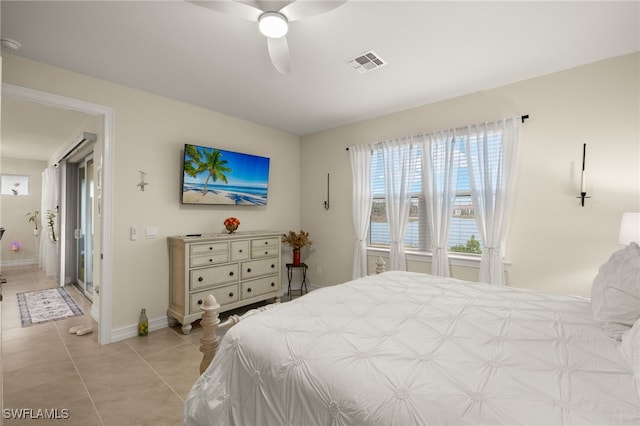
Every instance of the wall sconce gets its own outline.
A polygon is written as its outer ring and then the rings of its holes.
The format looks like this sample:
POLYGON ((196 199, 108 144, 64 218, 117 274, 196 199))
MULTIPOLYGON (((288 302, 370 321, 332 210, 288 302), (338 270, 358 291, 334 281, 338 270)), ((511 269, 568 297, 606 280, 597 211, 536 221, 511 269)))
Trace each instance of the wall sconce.
POLYGON ((640 243, 640 212, 627 212, 623 213, 620 226, 618 243, 622 245, 627 245, 633 242, 640 243))
POLYGON ((147 184, 148 185, 150 183, 146 182, 145 181, 145 177, 147 174, 147 173, 143 171, 139 171, 140 175, 140 183, 137 184, 141 191, 144 191, 147 184))
POLYGON ((330 174, 327 174, 327 179, 326 186, 325 197, 324 206, 325 210, 329 210, 330 206, 330 200, 329 202, 330 194, 330 174))
POLYGON ((586 184, 586 173, 585 169, 586 151, 586 143, 584 143, 583 146, 583 154, 582 165, 581 178, 580 191, 580 195, 575 198, 581 199, 581 206, 584 207, 585 198, 592 198, 588 196, 587 197, 586 184))

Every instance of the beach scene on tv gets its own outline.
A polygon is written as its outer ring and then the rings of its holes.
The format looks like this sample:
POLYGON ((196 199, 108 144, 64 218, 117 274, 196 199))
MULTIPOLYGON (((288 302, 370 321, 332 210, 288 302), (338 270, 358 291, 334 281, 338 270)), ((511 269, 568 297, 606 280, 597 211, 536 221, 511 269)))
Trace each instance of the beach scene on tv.
POLYGON ((194 145, 186 144, 184 152, 182 198, 183 204, 218 204, 263 206, 267 204, 267 196, 269 169, 269 158, 194 145))

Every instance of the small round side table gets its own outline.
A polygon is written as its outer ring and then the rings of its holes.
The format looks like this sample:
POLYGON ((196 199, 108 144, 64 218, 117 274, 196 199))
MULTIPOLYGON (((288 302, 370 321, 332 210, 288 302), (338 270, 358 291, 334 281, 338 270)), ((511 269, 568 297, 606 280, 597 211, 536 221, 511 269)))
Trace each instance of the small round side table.
POLYGON ((292 290, 291 286, 293 277, 293 271, 296 269, 302 269, 302 278, 300 284, 300 294, 307 293, 306 275, 308 267, 308 265, 304 263, 300 263, 299 265, 295 265, 292 263, 286 263, 287 270, 288 282, 288 296, 290 299, 292 290))

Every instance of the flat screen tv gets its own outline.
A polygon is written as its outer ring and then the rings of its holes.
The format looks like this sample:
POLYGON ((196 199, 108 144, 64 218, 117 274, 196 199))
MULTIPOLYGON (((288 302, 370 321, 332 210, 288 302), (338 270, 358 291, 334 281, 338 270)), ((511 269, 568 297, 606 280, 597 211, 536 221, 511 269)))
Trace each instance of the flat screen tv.
POLYGON ((200 146, 185 143, 183 159, 182 192, 181 200, 183 204, 234 205, 242 205, 263 206, 267 204, 268 185, 270 158, 200 146))

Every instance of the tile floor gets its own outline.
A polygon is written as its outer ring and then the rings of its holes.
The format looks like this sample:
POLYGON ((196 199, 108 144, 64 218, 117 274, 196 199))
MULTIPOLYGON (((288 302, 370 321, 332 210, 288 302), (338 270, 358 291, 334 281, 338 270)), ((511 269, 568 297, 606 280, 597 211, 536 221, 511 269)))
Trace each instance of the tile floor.
POLYGON ((0 423, 7 425, 56 424, 89 426, 94 425, 182 425, 182 410, 185 397, 197 377, 201 355, 198 348, 203 329, 195 325, 191 334, 184 336, 179 327, 161 329, 143 337, 135 337, 101 347, 97 342, 97 324, 88 314, 91 305, 74 286, 66 286, 69 292, 84 311, 85 315, 45 323, 23 328, 21 324, 16 293, 56 287, 56 282, 46 277, 36 266, 2 268, 2 276, 8 280, 2 287, 4 300, 0 303, 1 319, 2 416, 0 423), (68 410, 68 420, 16 419, 9 418, 7 409, 33 409, 34 417, 37 409, 57 409, 62 416, 62 409, 68 410), (94 332, 84 337, 68 334, 70 326, 80 324, 92 324, 94 332))

